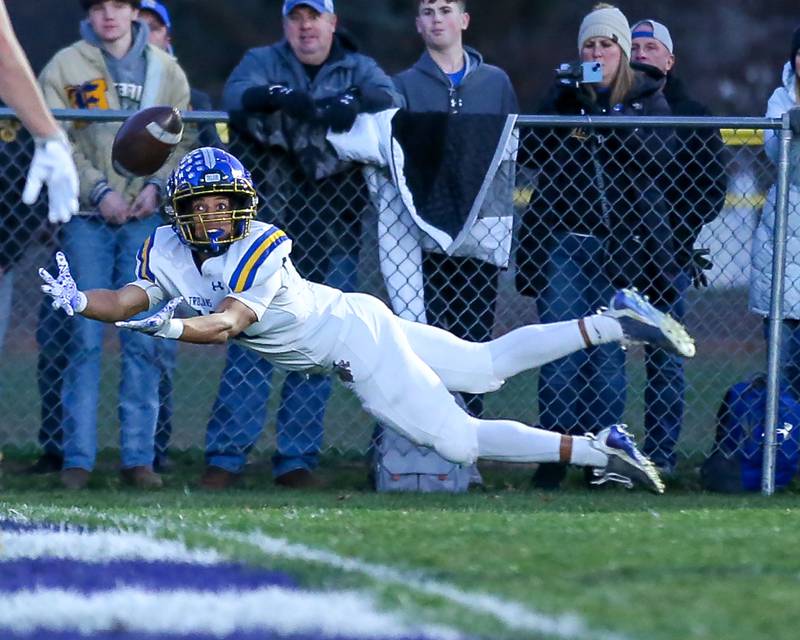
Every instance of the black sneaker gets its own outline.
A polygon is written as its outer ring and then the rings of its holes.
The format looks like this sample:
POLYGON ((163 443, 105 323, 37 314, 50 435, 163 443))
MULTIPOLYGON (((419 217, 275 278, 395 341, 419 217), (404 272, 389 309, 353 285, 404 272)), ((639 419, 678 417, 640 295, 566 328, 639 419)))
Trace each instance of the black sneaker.
POLYGON ((279 486, 292 489, 308 489, 319 488, 320 484, 316 477, 309 470, 302 468, 297 468, 274 478, 274 483, 279 486))
POLYGON ((558 490, 567 473, 567 465, 558 463, 540 463, 532 478, 531 483, 534 488, 541 490, 551 491, 558 490))
POLYGON ((62 470, 63 464, 63 457, 59 455, 50 453, 44 453, 31 465, 22 471, 23 474, 40 475, 59 472, 62 470))

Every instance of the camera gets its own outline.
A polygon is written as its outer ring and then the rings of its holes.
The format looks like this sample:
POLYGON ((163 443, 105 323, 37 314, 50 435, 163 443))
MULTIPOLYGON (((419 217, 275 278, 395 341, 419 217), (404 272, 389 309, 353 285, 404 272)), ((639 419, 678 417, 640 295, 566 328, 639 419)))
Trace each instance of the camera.
POLYGON ((562 84, 570 84, 574 83, 581 84, 589 84, 602 82, 603 76, 603 66, 602 62, 580 62, 578 63, 562 63, 556 70, 556 76, 562 84))

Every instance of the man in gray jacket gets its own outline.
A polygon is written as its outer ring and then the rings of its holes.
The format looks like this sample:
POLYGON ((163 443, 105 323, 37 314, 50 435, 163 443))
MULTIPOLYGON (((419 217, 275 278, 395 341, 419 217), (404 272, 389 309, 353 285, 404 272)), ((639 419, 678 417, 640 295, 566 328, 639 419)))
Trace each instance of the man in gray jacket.
MULTIPOLYGON (((394 80, 406 103, 407 109, 414 112, 447 112, 453 114, 483 114, 504 115, 518 112, 517 98, 508 76, 500 68, 484 63, 482 57, 476 50, 464 46, 462 37, 470 22, 465 0, 419 0, 416 27, 425 45, 425 50, 414 66, 398 74, 394 80)), ((499 270, 507 266, 508 251, 502 248, 510 243, 512 222, 510 209, 507 218, 495 218, 492 226, 476 226, 473 231, 480 234, 470 248, 450 256, 434 251, 423 251, 423 266, 425 306, 428 323, 448 330, 461 338, 482 342, 490 339, 495 316, 499 270)), ((480 418, 483 409, 481 396, 464 397, 469 412, 480 418)), ((423 248, 434 248, 431 242, 423 248)))
MULTIPOLYGON (((390 79, 372 59, 357 52, 355 46, 338 31, 333 0, 285 0, 282 13, 285 39, 274 44, 249 50, 228 79, 223 94, 223 107, 231 113, 233 128, 269 150, 269 174, 263 174, 266 162, 247 161, 263 171, 254 173, 265 204, 262 215, 282 226, 292 239, 299 255, 296 266, 304 277, 349 291, 355 290, 360 230, 360 215, 367 202, 366 190, 359 167, 340 161, 324 142, 327 131, 349 131, 359 112, 381 110, 401 103, 390 79)), ((207 489, 223 489, 235 481, 244 467, 246 455, 259 436, 265 422, 271 364, 243 348, 231 344, 219 391, 208 427, 206 453, 207 467, 200 484, 207 489)), ((311 485, 321 443, 325 407, 330 394, 330 380, 325 376, 289 373, 283 386, 281 406, 277 418, 277 451, 273 459, 273 474, 277 484, 293 488, 311 485)))

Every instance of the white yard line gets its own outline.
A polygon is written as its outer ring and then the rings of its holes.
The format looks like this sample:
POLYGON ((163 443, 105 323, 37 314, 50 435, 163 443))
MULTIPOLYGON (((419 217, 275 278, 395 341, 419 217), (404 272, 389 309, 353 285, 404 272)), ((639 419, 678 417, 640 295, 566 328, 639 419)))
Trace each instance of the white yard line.
MULTIPOLYGON (((628 640, 624 635, 592 627, 578 614, 550 615, 531 608, 523 604, 478 591, 466 591, 457 586, 425 577, 424 573, 399 570, 389 566, 364 561, 357 558, 343 556, 331 551, 311 547, 268 535, 262 532, 242 533, 218 527, 205 528, 188 525, 182 521, 160 522, 154 519, 131 516, 114 516, 91 509, 72 508, 64 509, 35 507, 30 514, 19 514, 25 517, 44 517, 50 520, 69 517, 96 518, 105 520, 118 526, 124 525, 146 530, 152 533, 159 532, 209 534, 219 540, 251 545, 269 556, 317 563, 343 571, 361 574, 385 584, 397 584, 421 593, 437 596, 450 601, 476 614, 491 616, 513 631, 536 633, 575 640, 628 640)), ((0 515, 4 507, 0 502, 0 515)))
POLYGON ((453 640, 459 636, 454 632, 441 633, 426 629, 415 628, 391 614, 378 611, 375 603, 361 594, 353 592, 308 592, 269 587, 245 591, 203 592, 192 590, 152 591, 129 587, 87 594, 61 589, 42 589, 0 595, 0 629, 10 629, 18 633, 27 633, 37 630, 77 630, 84 635, 111 629, 123 629, 128 632, 181 634, 200 633, 227 636, 237 631, 274 631, 282 635, 313 634, 387 640, 425 633, 428 637, 440 640, 453 640))
POLYGON ((203 565, 217 564, 228 559, 214 549, 188 549, 181 541, 161 539, 154 539, 144 534, 130 532, 123 535, 113 531, 93 531, 85 534, 75 531, 42 531, 0 532, 0 560, 33 559, 44 557, 74 560, 92 563, 100 563, 116 560, 127 560, 186 562, 203 565))

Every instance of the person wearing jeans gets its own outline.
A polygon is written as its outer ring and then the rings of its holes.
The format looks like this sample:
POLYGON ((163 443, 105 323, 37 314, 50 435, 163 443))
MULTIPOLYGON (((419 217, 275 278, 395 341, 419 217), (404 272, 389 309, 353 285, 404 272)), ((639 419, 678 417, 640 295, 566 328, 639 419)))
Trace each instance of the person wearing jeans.
MULTIPOLYGON (((525 160, 540 173, 530 206, 522 216, 516 280, 518 292, 535 297, 541 322, 555 322, 602 307, 614 287, 637 287, 647 294, 657 293, 652 302, 676 299, 675 280, 678 270, 661 179, 664 170, 673 160, 672 133, 669 129, 588 127, 535 129, 524 139, 525 160)), ((631 68, 631 29, 623 12, 609 5, 599 5, 582 19, 577 41, 579 59, 585 63, 602 63, 602 78, 592 84, 559 77, 538 110, 542 115, 591 116, 596 125, 606 116, 669 116, 670 110, 662 91, 664 81, 631 68)), ((625 402, 625 357, 619 346, 605 345, 545 366, 540 373, 539 413, 543 426, 582 432, 596 430, 600 425, 622 421, 625 402)), ((537 468, 533 485, 544 490, 558 488, 567 470, 563 465, 545 464, 537 468)))
MULTIPOLYGON (((101 365, 105 328, 101 323, 77 316, 72 322, 72 346, 64 373, 62 397, 64 440, 64 468, 93 469, 97 446, 97 410, 100 400, 101 365)), ((94 217, 77 216, 63 228, 61 247, 73 257, 72 266, 74 277, 86 288, 112 288, 124 285, 136 271, 136 253, 161 222, 159 216, 130 221, 121 226, 113 227, 94 217)), ((122 426, 120 437, 122 469, 152 466, 154 433, 158 411, 158 389, 161 368, 158 359, 157 341, 128 332, 120 332, 122 370, 120 380, 119 420, 122 426)))
MULTIPOLYGON (((261 219, 280 225, 291 239, 296 251, 296 269, 305 279, 355 288, 355 271, 361 234, 361 215, 367 205, 367 191, 360 165, 340 161, 326 140, 327 131, 348 132, 359 113, 380 111, 403 103, 391 81, 374 60, 360 53, 348 35, 339 31, 333 0, 284 0, 282 11, 284 40, 248 51, 227 79, 223 94, 223 108, 231 113, 231 124, 235 132, 257 143, 264 154, 255 168, 262 202, 261 219)), ((273 474, 278 485, 300 488, 314 483, 312 471, 316 467, 322 436, 325 406, 330 393, 330 382, 319 377, 290 375, 284 384, 281 407, 277 417, 278 448, 273 474)), ((199 484, 206 489, 224 489, 236 481, 246 452, 261 429, 270 385, 261 381, 258 394, 244 387, 247 409, 242 411, 227 402, 236 383, 250 380, 241 355, 234 350, 229 358, 209 426, 207 460, 236 461, 225 467, 209 462, 199 484), (218 448, 230 443, 229 452, 218 448)))
MULTIPOLYGON (((257 353, 236 344, 230 344, 225 369, 209 423, 206 438, 206 464, 238 475, 243 471, 247 456, 262 432, 267 416, 267 403, 272 387, 273 365, 257 353)), ((298 469, 314 470, 318 463, 318 454, 322 445, 324 412, 331 392, 331 380, 329 376, 288 372, 283 384, 281 402, 277 417, 277 448, 272 460, 274 477, 279 477, 298 469)), ((356 291, 358 256, 341 253, 330 257, 330 267, 324 281, 327 285, 351 292, 356 291)))
MULTIPOLYGON (((668 474, 674 471, 677 459, 676 448, 683 423, 686 384, 684 372, 683 359, 657 347, 645 345, 645 365, 646 377, 644 415, 645 434, 644 449, 649 457, 663 473, 668 474)), ((669 304, 663 302, 653 305, 661 311, 669 313, 680 322, 684 321, 686 314, 686 294, 691 280, 686 272, 681 272, 676 279, 675 289, 678 293, 676 299, 669 304)))
MULTIPOLYGON (((603 425, 620 422, 624 411, 626 394, 625 357, 623 350, 616 343, 594 347, 547 364, 541 368, 539 379, 540 424, 545 428, 574 435, 599 431, 603 425)), ((547 283, 537 300, 540 323, 556 322, 576 314, 580 315, 596 311, 598 302, 609 299, 615 289, 602 269, 604 253, 602 242, 595 236, 556 231, 552 240, 550 254, 544 267, 547 283)))
MULTIPOLYGON (((165 103, 185 111, 189 105, 189 85, 184 73, 173 57, 148 42, 148 26, 137 21, 139 0, 79 0, 87 15, 80 25, 81 39, 56 53, 41 73, 40 82, 48 107, 132 111, 165 103)), ((120 122, 94 122, 71 124, 67 131, 73 143, 80 177, 79 211, 61 230, 61 245, 72 257, 76 281, 83 287, 110 287, 129 281, 136 271, 136 253, 161 222, 159 214, 160 194, 169 168, 144 177, 124 176, 117 172, 112 161, 111 150, 120 122)), ((85 489, 96 459, 98 410, 104 330, 101 324, 80 317, 70 320, 70 351, 64 371, 61 395, 64 461, 60 480, 67 489, 85 489)), ((163 486, 160 476, 153 471, 154 433, 158 410, 158 388, 161 371, 155 341, 120 335, 122 351, 119 410, 121 432, 122 482, 144 490, 163 486)))

